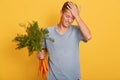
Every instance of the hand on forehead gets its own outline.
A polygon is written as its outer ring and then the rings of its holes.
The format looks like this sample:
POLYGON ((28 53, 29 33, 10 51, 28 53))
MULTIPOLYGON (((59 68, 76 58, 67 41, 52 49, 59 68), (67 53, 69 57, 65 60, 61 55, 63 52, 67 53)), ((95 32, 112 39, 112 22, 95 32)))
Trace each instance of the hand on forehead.
POLYGON ((67 8, 68 7, 69 8, 76 7, 77 9, 77 5, 73 2, 69 1, 68 4, 67 8))

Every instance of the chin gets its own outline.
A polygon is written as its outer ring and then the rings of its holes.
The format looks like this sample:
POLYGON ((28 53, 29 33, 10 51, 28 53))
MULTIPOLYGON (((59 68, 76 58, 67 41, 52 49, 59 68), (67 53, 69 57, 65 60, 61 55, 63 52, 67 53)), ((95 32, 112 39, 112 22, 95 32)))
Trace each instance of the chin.
POLYGON ((64 26, 64 28, 69 28, 69 26, 64 26))
POLYGON ((64 27, 69 28, 70 26, 70 24, 66 24, 65 26, 64 24, 64 27))

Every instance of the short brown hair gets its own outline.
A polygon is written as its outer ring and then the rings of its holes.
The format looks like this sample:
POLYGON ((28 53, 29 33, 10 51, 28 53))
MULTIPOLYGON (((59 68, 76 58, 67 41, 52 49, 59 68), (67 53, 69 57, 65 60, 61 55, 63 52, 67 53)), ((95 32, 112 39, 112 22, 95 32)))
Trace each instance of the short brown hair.
POLYGON ((68 7, 69 5, 68 6, 69 1, 68 1, 64 3, 62 8, 62 12, 66 12, 64 11, 68 9, 67 5, 68 7))
MULTIPOLYGON (((71 1, 68 1, 64 3, 62 9, 63 14, 65 11, 66 10, 68 9, 69 5, 68 3, 71 1)), ((76 7, 78 6, 76 5, 75 3, 76 7)))

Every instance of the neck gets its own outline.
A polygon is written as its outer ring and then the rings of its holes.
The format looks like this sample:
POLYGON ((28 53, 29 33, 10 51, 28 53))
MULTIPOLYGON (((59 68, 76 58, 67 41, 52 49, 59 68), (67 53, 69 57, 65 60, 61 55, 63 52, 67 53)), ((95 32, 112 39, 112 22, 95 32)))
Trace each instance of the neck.
POLYGON ((67 28, 60 24, 59 23, 56 29, 57 32, 61 34, 63 34, 70 28, 67 28))
POLYGON ((62 31, 67 31, 68 29, 69 28, 62 25, 63 24, 58 24, 58 28, 62 31))

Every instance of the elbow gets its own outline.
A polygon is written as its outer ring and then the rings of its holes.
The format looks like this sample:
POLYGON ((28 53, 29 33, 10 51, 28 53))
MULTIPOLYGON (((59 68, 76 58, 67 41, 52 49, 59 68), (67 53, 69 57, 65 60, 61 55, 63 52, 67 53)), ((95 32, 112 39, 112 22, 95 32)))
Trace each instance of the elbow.
POLYGON ((84 38, 86 39, 84 40, 88 41, 92 39, 92 36, 90 35, 84 38))
POLYGON ((87 37, 87 40, 91 40, 92 38, 91 34, 90 36, 87 37))

